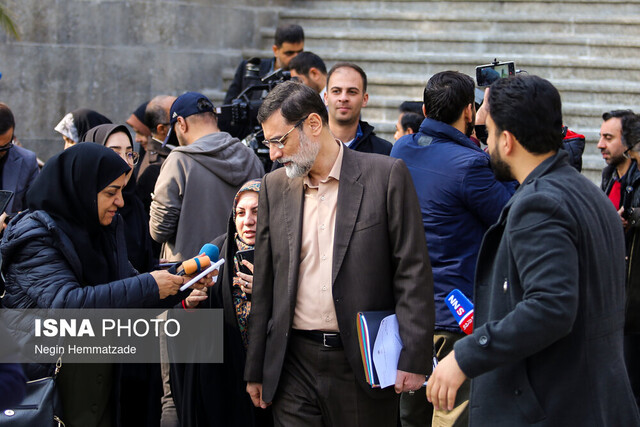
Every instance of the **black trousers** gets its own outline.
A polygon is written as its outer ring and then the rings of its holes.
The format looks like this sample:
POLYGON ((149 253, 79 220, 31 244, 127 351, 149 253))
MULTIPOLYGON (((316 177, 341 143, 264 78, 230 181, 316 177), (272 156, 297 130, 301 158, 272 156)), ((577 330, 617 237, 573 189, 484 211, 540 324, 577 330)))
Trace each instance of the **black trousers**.
POLYGON ((321 344, 292 333, 277 392, 273 404, 274 425, 286 427, 299 426, 309 427, 334 426, 338 427, 377 426, 397 427, 398 397, 375 399, 368 396, 357 381, 342 348, 326 348, 321 344))
POLYGON ((637 406, 640 408, 640 334, 628 334, 624 336, 624 350, 625 362, 629 377, 630 382, 637 406))

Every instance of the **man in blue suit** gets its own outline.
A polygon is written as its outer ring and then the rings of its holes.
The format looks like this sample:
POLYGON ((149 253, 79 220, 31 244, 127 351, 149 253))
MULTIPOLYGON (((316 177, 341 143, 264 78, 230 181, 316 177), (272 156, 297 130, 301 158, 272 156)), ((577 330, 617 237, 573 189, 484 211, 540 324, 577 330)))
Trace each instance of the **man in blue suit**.
POLYGON ((27 191, 35 179, 39 171, 35 153, 14 144, 14 138, 15 120, 12 112, 6 104, 0 102, 0 175, 1 179, 0 188, 14 193, 13 197, 4 211, 9 215, 14 214, 22 210, 26 206, 25 202, 25 198, 27 191))
MULTIPOLYGON (((417 133, 401 137, 391 150, 391 156, 404 160, 412 176, 421 207, 424 229, 433 270, 436 317, 434 340, 435 353, 439 361, 452 351, 454 343, 464 336, 445 303, 446 296, 454 289, 458 289, 472 300, 474 272, 482 237, 489 227, 496 222, 503 207, 511 197, 512 191, 495 178, 489 165, 489 156, 469 139, 475 123, 474 81, 468 76, 454 71, 443 71, 432 76, 425 87, 423 111, 426 118, 417 133)), ((460 391, 453 411, 435 411, 433 415, 434 425, 467 426, 469 382, 466 382, 460 391)), ((401 416, 405 425, 425 425, 428 421, 428 404, 424 395, 419 393, 412 396, 405 394, 401 398, 401 416)))

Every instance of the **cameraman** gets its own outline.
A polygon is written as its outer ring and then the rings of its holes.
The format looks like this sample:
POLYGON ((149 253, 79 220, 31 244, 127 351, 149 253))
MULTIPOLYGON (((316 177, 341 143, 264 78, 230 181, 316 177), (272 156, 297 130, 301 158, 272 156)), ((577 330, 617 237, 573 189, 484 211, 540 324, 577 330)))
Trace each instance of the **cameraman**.
MULTIPOLYGON (((270 59, 261 60, 259 67, 260 67, 259 74, 261 78, 278 69, 288 69, 289 61, 298 54, 304 50, 304 32, 301 26, 294 24, 283 25, 278 27, 275 34, 275 43, 272 47, 274 57, 270 59)), ((233 81, 228 90, 224 100, 224 104, 229 104, 246 88, 245 77, 245 72, 248 60, 243 60, 239 65, 235 73, 233 81)))

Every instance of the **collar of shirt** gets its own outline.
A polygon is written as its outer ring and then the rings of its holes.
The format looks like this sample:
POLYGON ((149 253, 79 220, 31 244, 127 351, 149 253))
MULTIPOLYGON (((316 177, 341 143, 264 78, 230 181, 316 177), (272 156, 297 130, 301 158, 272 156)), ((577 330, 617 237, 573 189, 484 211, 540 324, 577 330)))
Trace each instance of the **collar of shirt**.
MULTIPOLYGON (((339 152, 333 165, 326 179, 320 182, 325 183, 332 179, 339 181, 343 157, 344 149, 344 144, 336 139, 336 143, 338 143, 339 147, 339 152)), ((312 186, 308 174, 304 176, 303 181, 305 188, 318 188, 318 186, 312 186)))

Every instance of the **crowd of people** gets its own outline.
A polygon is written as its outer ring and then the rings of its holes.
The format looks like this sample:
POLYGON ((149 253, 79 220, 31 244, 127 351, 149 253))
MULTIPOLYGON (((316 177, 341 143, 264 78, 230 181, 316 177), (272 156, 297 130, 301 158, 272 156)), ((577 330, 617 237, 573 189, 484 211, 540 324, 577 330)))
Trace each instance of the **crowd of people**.
MULTIPOLYGON (((328 70, 320 56, 304 51, 304 30, 297 25, 277 28, 272 59, 240 63, 224 103, 230 103, 256 80, 245 72, 251 67, 262 77, 281 69, 289 70, 293 79, 251 96, 261 101, 257 116, 273 166, 267 171, 255 151, 238 138, 245 129, 219 121, 213 103, 199 92, 157 96, 139 105, 124 124, 115 124, 103 114, 83 108, 67 113, 55 127, 65 146, 39 169, 35 154, 16 144, 16 123, 9 106, 0 102, 0 162, 2 189, 14 193, 4 208, 0 250, 4 308, 174 308, 182 310, 223 309, 223 364, 172 362, 166 342, 160 340, 162 363, 144 365, 66 364, 57 378, 66 426, 289 426, 640 425, 640 313, 640 244, 640 116, 629 110, 604 112, 598 146, 606 163, 600 189, 579 173, 585 138, 564 127, 560 94, 550 82, 538 76, 520 75, 499 79, 478 95, 473 78, 456 71, 440 71, 427 80, 422 103, 406 102, 401 107, 393 143, 376 136, 374 127, 360 118, 368 100, 366 71, 353 62, 338 62, 328 70), (366 382, 356 320, 359 312, 384 311, 395 314, 401 346, 394 387, 376 388, 366 382), (218 246, 225 265, 184 292, 179 289, 188 279, 160 267, 191 258, 208 241, 218 246), (455 289, 474 302, 474 330, 466 335, 446 304, 455 289)), ((56 367, 44 364, 0 364, 0 409, 11 408, 23 398, 26 380, 49 376, 56 367)), ((7 343, 0 359, 16 349, 10 325, 0 325, 0 334, 7 343)))

